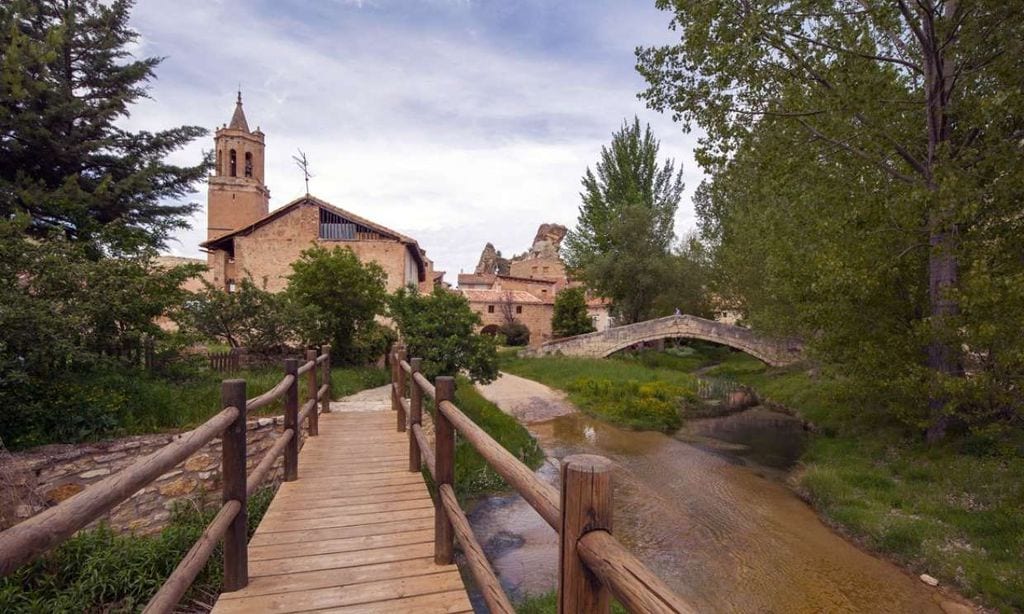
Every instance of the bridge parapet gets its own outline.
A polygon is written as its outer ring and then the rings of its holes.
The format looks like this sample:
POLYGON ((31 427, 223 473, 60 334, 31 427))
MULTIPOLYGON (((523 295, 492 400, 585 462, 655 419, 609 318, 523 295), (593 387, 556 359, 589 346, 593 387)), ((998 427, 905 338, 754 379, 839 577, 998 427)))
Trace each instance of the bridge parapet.
POLYGON ((523 351, 523 356, 540 356, 557 354, 584 357, 604 357, 638 343, 669 338, 687 338, 703 340, 728 346, 745 352, 773 366, 785 366, 802 360, 803 345, 797 340, 782 340, 766 337, 746 328, 689 315, 678 315, 665 317, 612 328, 602 331, 552 341, 523 351))

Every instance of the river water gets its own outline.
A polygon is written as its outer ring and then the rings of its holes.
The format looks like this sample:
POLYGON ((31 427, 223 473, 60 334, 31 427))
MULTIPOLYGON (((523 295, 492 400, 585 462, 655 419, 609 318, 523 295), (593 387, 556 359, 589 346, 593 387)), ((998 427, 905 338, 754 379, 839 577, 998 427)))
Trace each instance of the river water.
MULTIPOLYGON (((809 612, 965 612, 965 607, 890 563, 865 553, 824 525, 809 506, 784 484, 791 464, 797 459, 804 435, 801 421, 757 407, 728 417, 694 420, 673 437, 657 432, 624 430, 577 413, 567 413, 564 395, 533 383, 506 375, 480 391, 526 424, 550 459, 536 472, 545 482, 558 483, 558 460, 573 453, 601 454, 617 463, 613 479, 615 503, 614 534, 632 551, 700 612, 809 612)), ((552 591, 557 573, 557 536, 520 496, 510 495, 485 497, 474 504, 468 517, 506 589, 515 597, 552 591)))

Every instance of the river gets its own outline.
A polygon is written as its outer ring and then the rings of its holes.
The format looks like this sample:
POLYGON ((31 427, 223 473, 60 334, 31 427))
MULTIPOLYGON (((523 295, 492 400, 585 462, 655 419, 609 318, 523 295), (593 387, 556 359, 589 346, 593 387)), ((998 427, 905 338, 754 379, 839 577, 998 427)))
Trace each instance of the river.
MULTIPOLYGON (((515 376, 505 375, 496 382, 480 388, 482 393, 528 426, 549 459, 536 473, 548 483, 558 483, 558 459, 577 453, 600 454, 615 461, 614 487, 615 505, 614 534, 698 611, 780 613, 825 612, 881 612, 943 613, 972 611, 941 590, 929 587, 893 564, 864 552, 822 523, 813 510, 786 485, 790 465, 797 458, 803 426, 798 420, 758 407, 730 417, 694 420, 673 437, 657 432, 624 430, 575 412, 560 392, 515 376)), ((515 597, 552 591, 557 573, 557 536, 520 496, 508 495, 482 498, 473 505, 468 517, 506 589, 515 597)))

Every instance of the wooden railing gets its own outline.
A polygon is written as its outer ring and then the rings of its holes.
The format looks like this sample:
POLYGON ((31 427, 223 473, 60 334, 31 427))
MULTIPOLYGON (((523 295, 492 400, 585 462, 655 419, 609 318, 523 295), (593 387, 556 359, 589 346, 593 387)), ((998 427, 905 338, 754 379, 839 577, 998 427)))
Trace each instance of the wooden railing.
POLYGON ((274 388, 247 401, 245 380, 238 379, 224 380, 221 387, 221 411, 202 425, 121 471, 31 518, 0 533, 0 576, 5 576, 63 542, 218 437, 222 438, 222 506, 200 537, 147 605, 144 612, 154 614, 172 611, 205 565, 219 541, 223 538, 224 566, 223 590, 232 592, 248 585, 247 534, 247 497, 266 479, 279 455, 284 455, 284 481, 295 481, 298 477, 298 455, 301 423, 308 420, 308 435, 318 435, 318 402, 327 413, 330 401, 330 346, 324 345, 318 357, 316 350, 307 350, 304 365, 296 359, 284 360, 284 377, 274 388), (248 411, 260 408, 284 397, 284 431, 250 474, 246 475, 246 419, 248 411), (305 374, 308 400, 299 407, 300 378, 305 374))
POLYGON ((409 431, 409 471, 419 472, 425 463, 436 485, 434 558, 437 564, 451 564, 454 538, 460 543, 469 568, 491 613, 514 613, 514 609, 483 552, 456 497, 453 483, 456 433, 470 443, 489 465, 511 485, 559 535, 558 613, 562 614, 609 613, 612 595, 631 612, 686 613, 696 612, 620 543, 612 533, 612 463, 603 457, 591 455, 568 456, 561 463, 561 492, 538 479, 533 471, 481 429, 454 404, 455 380, 451 377, 438 377, 433 385, 421 374, 422 359, 408 358, 405 348, 396 345, 391 354, 392 378, 392 405, 397 415, 397 429, 409 431), (434 400, 435 445, 432 449, 422 427, 423 400, 426 396, 434 400))

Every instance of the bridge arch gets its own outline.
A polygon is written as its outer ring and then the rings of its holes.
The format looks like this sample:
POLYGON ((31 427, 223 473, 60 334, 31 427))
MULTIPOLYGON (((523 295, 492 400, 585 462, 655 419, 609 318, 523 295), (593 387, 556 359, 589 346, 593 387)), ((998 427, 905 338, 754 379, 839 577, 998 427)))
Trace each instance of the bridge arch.
POLYGON ((613 328, 603 331, 556 340, 527 351, 526 355, 545 355, 560 354, 568 356, 605 357, 639 343, 672 338, 685 338, 707 341, 727 346, 747 353, 772 366, 784 366, 799 361, 802 357, 802 345, 797 341, 772 339, 745 328, 688 315, 680 315, 656 319, 613 328))

